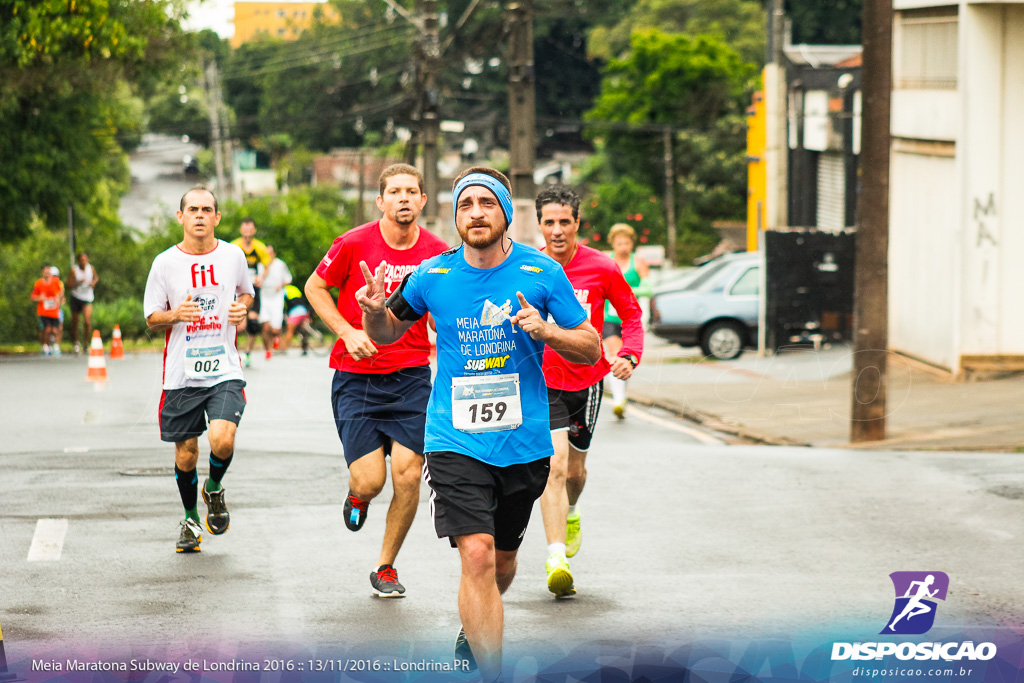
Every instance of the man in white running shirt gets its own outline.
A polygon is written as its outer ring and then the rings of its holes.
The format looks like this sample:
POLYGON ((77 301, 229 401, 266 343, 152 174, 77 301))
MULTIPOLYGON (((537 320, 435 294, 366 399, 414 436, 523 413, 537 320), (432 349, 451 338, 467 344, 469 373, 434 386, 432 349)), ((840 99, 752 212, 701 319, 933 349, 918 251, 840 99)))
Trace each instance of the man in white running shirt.
POLYGON ((197 484, 198 438, 209 424, 210 459, 209 476, 203 487, 203 496, 208 508, 205 527, 216 536, 228 530, 230 521, 221 481, 233 457, 236 429, 245 407, 243 374, 235 342, 236 327, 245 322, 254 293, 245 257, 240 248, 216 238, 214 232, 221 218, 214 195, 204 187, 191 188, 183 197, 175 217, 183 227, 183 241, 156 256, 147 280, 143 307, 149 329, 165 331, 163 386, 159 416, 161 440, 175 443, 175 477, 185 513, 176 548, 177 552, 200 552, 201 536, 197 506, 197 484))
POLYGON ((280 259, 276 257, 276 249, 271 245, 267 245, 266 249, 270 259, 266 265, 260 264, 258 270, 261 281, 260 293, 261 305, 258 319, 262 326, 262 333, 267 361, 271 358, 275 338, 279 337, 283 324, 285 297, 284 287, 292 282, 292 276, 286 264, 280 259))
POLYGON ((76 263, 72 268, 69 281, 70 293, 69 298, 72 316, 72 334, 74 345, 74 353, 80 353, 82 348, 78 334, 80 315, 84 317, 84 335, 81 340, 87 344, 91 338, 91 320, 94 297, 94 288, 99 279, 86 253, 81 252, 77 255, 76 263))

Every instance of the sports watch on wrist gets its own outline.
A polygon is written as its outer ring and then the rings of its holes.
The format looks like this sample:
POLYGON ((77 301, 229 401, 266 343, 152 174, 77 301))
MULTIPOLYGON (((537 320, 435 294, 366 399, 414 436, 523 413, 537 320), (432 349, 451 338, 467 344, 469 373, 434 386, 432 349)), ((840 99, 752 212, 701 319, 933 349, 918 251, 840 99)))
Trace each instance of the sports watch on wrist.
POLYGON ((638 360, 636 356, 631 354, 619 356, 629 362, 631 366, 635 369, 638 364, 638 360))

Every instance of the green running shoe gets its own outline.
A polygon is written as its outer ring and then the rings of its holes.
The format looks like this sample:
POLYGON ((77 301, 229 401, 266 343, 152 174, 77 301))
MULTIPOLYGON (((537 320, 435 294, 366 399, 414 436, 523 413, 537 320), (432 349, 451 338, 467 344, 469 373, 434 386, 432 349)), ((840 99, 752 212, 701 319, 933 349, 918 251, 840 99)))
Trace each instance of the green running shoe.
POLYGON ((568 597, 575 595, 576 591, 573 585, 573 577, 569 567, 568 561, 562 556, 557 554, 553 554, 548 559, 546 563, 547 583, 548 589, 558 598, 568 597))
POLYGON ((581 543, 581 526, 579 512, 574 516, 567 517, 566 526, 566 556, 571 557, 575 556, 579 550, 581 543))

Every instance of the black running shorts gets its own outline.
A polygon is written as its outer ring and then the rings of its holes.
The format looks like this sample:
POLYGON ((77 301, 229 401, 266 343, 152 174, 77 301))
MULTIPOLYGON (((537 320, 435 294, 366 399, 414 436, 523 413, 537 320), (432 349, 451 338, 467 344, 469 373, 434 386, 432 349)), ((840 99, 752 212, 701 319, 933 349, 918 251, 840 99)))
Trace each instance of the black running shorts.
POLYGON ((603 380, 585 389, 574 391, 547 388, 551 431, 566 429, 569 431, 569 443, 578 451, 585 452, 589 450, 596 425, 603 394, 603 380))
POLYGON ((425 455, 424 476, 431 489, 429 505, 436 532, 439 538, 449 537, 452 547, 456 547, 455 537, 476 533, 486 533, 493 536, 496 550, 513 551, 518 549, 525 534, 534 504, 545 489, 549 470, 549 457, 527 463, 501 467, 488 464, 465 455, 449 452, 434 452, 425 455))
POLYGON ((602 329, 602 339, 606 339, 610 337, 622 337, 622 332, 621 323, 612 322, 608 321, 604 321, 602 329))
POLYGON ((161 400, 159 412, 159 423, 162 440, 168 442, 184 441, 201 435, 206 429, 208 422, 217 419, 225 420, 238 424, 244 411, 246 403, 243 380, 228 380, 210 387, 191 387, 173 390, 164 390, 161 400))
POLYGON ((86 306, 93 306, 93 301, 84 301, 75 297, 72 294, 69 298, 70 308, 72 313, 79 314, 83 312, 86 306))

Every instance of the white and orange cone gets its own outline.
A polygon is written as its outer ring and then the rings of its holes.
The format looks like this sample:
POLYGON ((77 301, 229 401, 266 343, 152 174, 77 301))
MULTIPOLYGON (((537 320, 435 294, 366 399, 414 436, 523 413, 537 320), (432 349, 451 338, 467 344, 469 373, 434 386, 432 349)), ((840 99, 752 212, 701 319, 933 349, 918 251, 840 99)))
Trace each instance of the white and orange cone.
POLYGON ((115 323, 113 331, 110 359, 124 359, 124 353, 121 332, 118 325, 115 323))
POLYGON ((96 382, 104 382, 108 379, 101 337, 99 330, 94 330, 89 352, 88 369, 86 380, 96 382))

